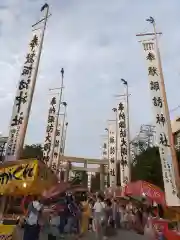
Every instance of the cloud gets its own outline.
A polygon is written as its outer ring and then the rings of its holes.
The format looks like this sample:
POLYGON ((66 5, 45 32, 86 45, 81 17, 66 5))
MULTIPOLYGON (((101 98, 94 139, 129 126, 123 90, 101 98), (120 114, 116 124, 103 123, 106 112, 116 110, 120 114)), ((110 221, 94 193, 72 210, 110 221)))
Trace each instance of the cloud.
MULTIPOLYGON (((117 104, 117 100, 113 96, 117 94, 122 94, 124 90, 119 78, 124 78, 128 80, 131 95, 130 100, 131 128, 131 137, 137 132, 141 124, 152 122, 153 117, 151 109, 150 95, 148 87, 147 71, 143 57, 142 48, 135 35, 139 32, 152 31, 151 26, 144 20, 150 15, 154 16, 157 22, 158 31, 164 32, 160 39, 160 45, 169 106, 173 108, 179 105, 179 64, 180 60, 179 47, 180 36, 179 31, 179 11, 180 3, 176 0, 169 1, 157 0, 147 1, 137 0, 136 4, 131 0, 111 1, 105 0, 93 1, 83 0, 60 1, 52 0, 49 2, 52 15, 49 19, 45 39, 37 83, 27 135, 26 142, 30 143, 43 142, 48 106, 48 88, 60 86, 60 71, 63 66, 65 70, 65 82, 64 99, 68 101, 68 118, 69 124, 66 154, 78 156, 100 157, 101 136, 107 123, 106 120, 113 118, 112 108, 117 104)), ((8 133, 8 123, 10 119, 13 100, 19 78, 22 63, 27 50, 27 45, 30 38, 31 25, 39 19, 41 7, 45 0, 5 0, 1 0, 0 11, 0 46, 1 50, 0 63, 1 88, 5 97, 1 98, 1 89, 0 92, 0 109, 4 115, 0 120, 1 131, 4 130, 4 134, 8 133)), ((173 112, 172 117, 177 113, 173 112)))

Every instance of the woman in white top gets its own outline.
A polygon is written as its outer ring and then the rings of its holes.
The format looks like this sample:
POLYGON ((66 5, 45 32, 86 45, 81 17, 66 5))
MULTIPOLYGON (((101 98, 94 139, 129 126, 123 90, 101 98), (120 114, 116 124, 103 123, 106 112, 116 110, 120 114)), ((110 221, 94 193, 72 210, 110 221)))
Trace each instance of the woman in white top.
POLYGON ((106 221, 105 205, 103 197, 100 195, 97 196, 97 201, 95 203, 93 208, 94 212, 94 218, 95 230, 97 235, 97 239, 100 239, 101 237, 105 238, 106 221))

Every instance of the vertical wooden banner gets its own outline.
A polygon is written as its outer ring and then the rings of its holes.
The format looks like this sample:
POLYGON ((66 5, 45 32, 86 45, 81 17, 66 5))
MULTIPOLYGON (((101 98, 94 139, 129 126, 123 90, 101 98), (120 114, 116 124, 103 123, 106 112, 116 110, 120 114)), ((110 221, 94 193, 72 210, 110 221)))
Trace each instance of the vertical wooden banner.
POLYGON ((128 126, 127 121, 127 116, 126 105, 125 101, 121 102, 120 102, 118 106, 118 158, 120 161, 120 178, 121 186, 123 187, 129 182, 130 178, 130 159, 128 147, 129 147, 128 131, 127 126, 128 126))
POLYGON ((165 190, 166 202, 168 206, 180 206, 180 200, 177 195, 178 192, 175 180, 174 168, 173 163, 173 158, 170 145, 170 141, 168 131, 168 121, 165 116, 165 111, 164 98, 162 93, 161 82, 161 76, 157 52, 157 48, 155 39, 150 39, 148 40, 142 41, 142 44, 145 55, 145 59, 147 63, 147 67, 149 80, 149 87, 151 95, 151 100, 154 113, 154 118, 156 129, 156 137, 159 148, 160 155, 163 175, 164 186, 165 190))
POLYGON ((50 162, 50 156, 52 150, 53 152, 53 138, 54 134, 57 134, 55 127, 55 120, 57 113, 57 108, 58 104, 57 100, 57 96, 52 96, 52 97, 50 101, 50 107, 49 107, 47 123, 45 139, 44 144, 43 158, 45 163, 49 166, 50 162))
POLYGON ((116 187, 116 121, 109 121, 108 126, 108 144, 109 150, 108 148, 109 156, 109 175, 110 187, 116 187))
POLYGON ((32 36, 28 47, 28 51, 23 65, 21 73, 20 80, 18 84, 17 92, 15 97, 9 129, 9 133, 6 150, 6 154, 5 161, 8 160, 12 161, 13 160, 17 160, 20 156, 23 146, 27 128, 32 101, 35 88, 36 80, 39 66, 45 31, 49 8, 48 4, 43 4, 45 5, 41 8, 42 16, 42 22, 41 20, 42 25, 41 27, 36 25, 32 27, 32 36))
MULTIPOLYGON (((104 160, 108 160, 108 136, 104 136, 103 139, 102 150, 101 148, 102 154, 102 159, 104 160)), ((104 182, 104 187, 107 188, 108 186, 108 176, 106 171, 106 167, 105 169, 104 182)))

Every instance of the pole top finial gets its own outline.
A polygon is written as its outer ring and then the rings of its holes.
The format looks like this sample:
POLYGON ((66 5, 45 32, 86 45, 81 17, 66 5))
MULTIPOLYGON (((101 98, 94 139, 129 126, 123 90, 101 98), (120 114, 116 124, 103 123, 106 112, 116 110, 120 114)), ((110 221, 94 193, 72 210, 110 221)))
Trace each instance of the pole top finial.
POLYGON ((151 16, 147 19, 145 20, 149 22, 152 24, 156 23, 155 22, 155 19, 151 16))
POLYGON ((126 80, 121 78, 121 80, 123 83, 123 84, 127 85, 127 81, 126 80))
POLYGON ((64 69, 62 67, 61 72, 63 78, 64 76, 64 69))
POLYGON ((41 11, 44 11, 44 9, 49 7, 50 6, 46 3, 42 6, 41 11))

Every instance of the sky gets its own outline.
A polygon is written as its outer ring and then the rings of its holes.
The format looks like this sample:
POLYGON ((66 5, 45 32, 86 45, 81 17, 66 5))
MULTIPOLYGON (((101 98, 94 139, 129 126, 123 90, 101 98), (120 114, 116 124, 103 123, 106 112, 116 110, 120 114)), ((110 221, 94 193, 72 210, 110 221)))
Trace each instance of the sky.
MULTIPOLYGON (((51 16, 48 21, 33 103, 26 138, 26 144, 43 143, 47 119, 48 103, 50 97, 48 89, 60 87, 60 71, 63 66, 65 80, 64 99, 68 104, 68 120, 69 124, 65 154, 69 156, 100 158, 102 140, 108 120, 115 118, 112 109, 118 102, 114 95, 124 93, 124 87, 119 79, 123 78, 128 80, 130 96, 130 132, 132 139, 138 132, 141 124, 153 123, 153 118, 148 81, 147 69, 144 58, 142 46, 135 34, 152 31, 152 26, 145 21, 150 15, 156 19, 157 30, 164 33, 160 37, 160 47, 169 108, 173 109, 180 105, 179 101, 180 77, 180 30, 179 26, 180 18, 179 12, 180 6, 180 0, 153 0, 149 1, 139 0, 90 0, 49 0, 51 16)), ((0 0, 0 7, 0 110, 1 114, 0 121, 0 131, 3 135, 7 136, 17 84, 20 78, 20 73, 31 34, 31 25, 39 20, 41 7, 45 2, 41 0, 0 0)), ((171 112, 172 119, 180 114, 180 109, 171 112)))

